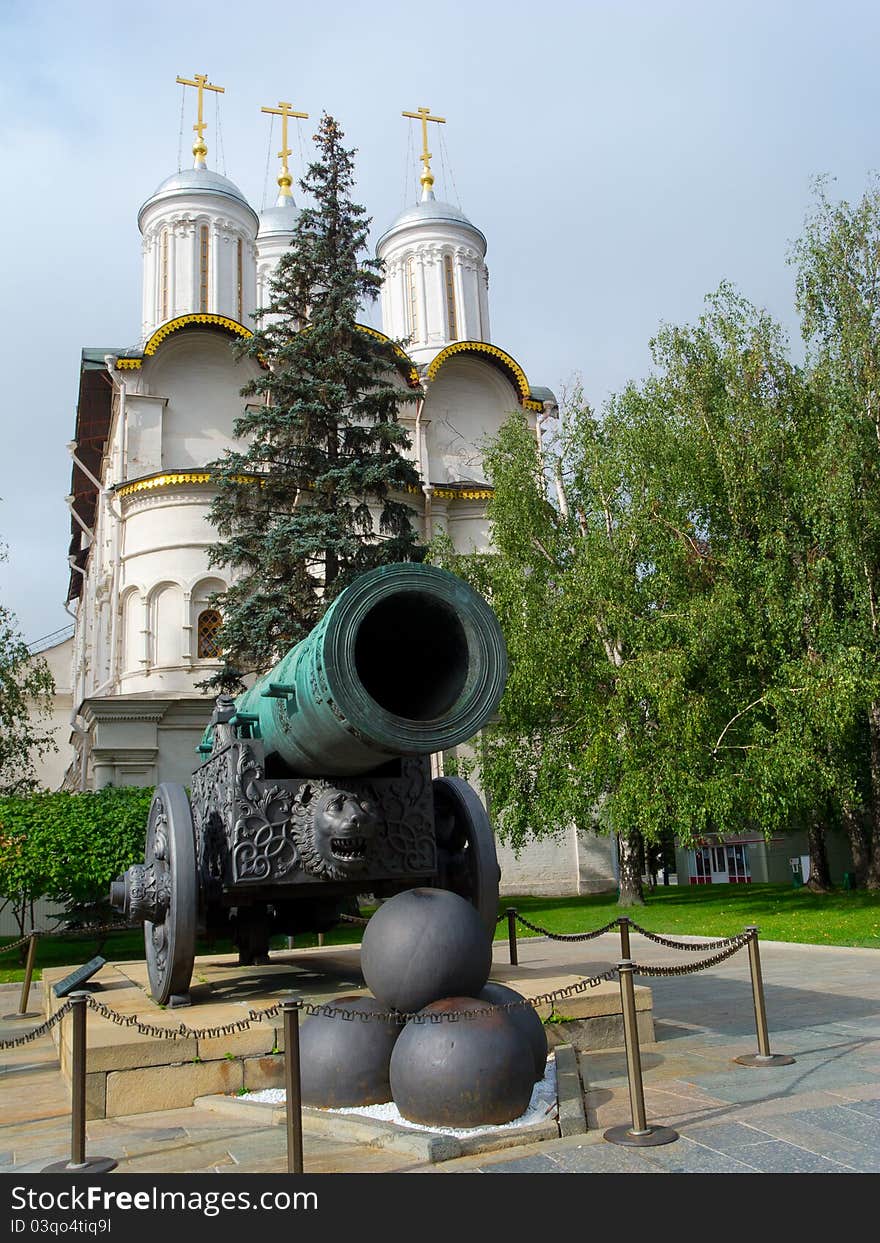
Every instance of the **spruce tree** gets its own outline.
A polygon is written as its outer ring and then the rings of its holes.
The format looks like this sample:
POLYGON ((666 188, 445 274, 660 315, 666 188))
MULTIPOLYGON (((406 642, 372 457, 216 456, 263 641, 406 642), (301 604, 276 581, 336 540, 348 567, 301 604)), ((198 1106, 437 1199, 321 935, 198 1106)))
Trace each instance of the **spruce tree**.
POLYGON ((210 516, 222 539, 211 551, 211 563, 235 571, 235 582, 220 600, 224 616, 220 640, 227 667, 208 684, 228 689, 241 671, 263 670, 310 631, 335 596, 358 574, 382 564, 421 559, 424 553, 411 524, 415 513, 399 496, 420 485, 416 467, 403 455, 410 438, 397 419, 398 405, 417 396, 401 382, 401 357, 397 344, 357 327, 359 307, 376 299, 382 282, 380 262, 364 257, 370 221, 363 208, 352 201, 354 151, 346 149, 338 122, 324 113, 315 140, 319 153, 299 185, 314 203, 299 214, 291 247, 277 265, 268 306, 257 311, 257 331, 240 349, 261 363, 262 372, 241 391, 250 401, 233 434, 247 446, 211 464, 219 488, 210 516))

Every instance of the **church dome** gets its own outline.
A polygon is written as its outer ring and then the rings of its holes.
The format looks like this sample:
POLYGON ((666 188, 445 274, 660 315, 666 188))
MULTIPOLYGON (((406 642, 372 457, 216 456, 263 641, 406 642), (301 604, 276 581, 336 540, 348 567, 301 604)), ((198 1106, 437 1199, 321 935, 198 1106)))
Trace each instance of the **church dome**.
POLYGON ((432 176, 424 154, 425 170, 422 177, 423 191, 420 201, 401 212, 377 242, 376 257, 385 266, 381 298, 383 331, 393 339, 406 339, 408 354, 417 365, 429 364, 441 350, 458 341, 489 341, 488 273, 485 262, 487 238, 466 216, 459 207, 436 199, 431 188, 432 176))
POLYGON ((422 226, 438 226, 449 225, 467 230, 481 240, 484 254, 487 247, 486 237, 464 214, 460 208, 434 198, 430 191, 421 201, 405 209, 393 222, 378 241, 377 248, 381 248, 389 239, 402 230, 422 226))
POLYGON ((291 198, 284 201, 262 211, 259 216, 258 240, 272 236, 293 234, 299 214, 291 198))
POLYGON ((148 208, 160 201, 203 194, 221 196, 232 199, 252 211, 242 191, 227 177, 205 167, 195 167, 181 170, 166 178, 142 206, 138 214, 139 225, 148 208))

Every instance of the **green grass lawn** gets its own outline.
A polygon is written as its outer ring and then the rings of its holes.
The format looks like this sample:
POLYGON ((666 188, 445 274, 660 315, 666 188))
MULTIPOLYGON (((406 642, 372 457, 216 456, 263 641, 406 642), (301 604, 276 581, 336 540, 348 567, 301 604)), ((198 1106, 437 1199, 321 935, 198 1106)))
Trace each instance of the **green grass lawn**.
MULTIPOLYGON (((617 905, 616 892, 568 898, 520 896, 503 899, 500 910, 513 905, 530 921, 554 933, 573 933, 593 930, 624 913, 652 932, 720 937, 740 932, 746 924, 757 924, 763 939, 806 943, 880 948, 880 895, 838 890, 827 896, 814 895, 807 890, 788 885, 659 887, 643 907, 623 909, 617 905)), ((44 967, 81 965, 100 951, 108 960, 131 960, 144 958, 142 933, 128 930, 108 936, 102 950, 94 937, 42 938, 38 944, 36 978, 44 967)), ((363 930, 358 925, 344 924, 326 934, 325 944, 358 943, 363 930)), ((0 960, 0 983, 20 981, 24 975, 16 954, 0 960)), ((198 943, 197 953, 228 953, 234 949, 228 940, 198 943)), ((298 949, 316 945, 316 936, 298 935, 294 941, 298 949)), ((503 919, 496 930, 496 939, 507 939, 507 923, 503 919)), ((272 948, 285 948, 286 938, 273 938, 272 948)), ((534 935, 518 924, 518 937, 534 935)), ((15 938, 0 939, 0 949, 15 938)))
MULTIPOLYGON (((69 965, 71 969, 88 961, 99 953, 109 961, 130 961, 144 959, 144 938, 141 930, 126 930, 109 935, 102 943, 94 936, 41 937, 38 943, 34 979, 41 978, 43 968, 69 965)), ((7 957, 0 957, 0 983, 20 982, 24 977, 24 970, 17 951, 7 957)), ((345 944, 359 941, 362 929, 357 925, 343 924, 325 934, 325 944, 345 944)), ((222 954, 234 952, 235 947, 229 939, 219 939, 212 942, 197 941, 197 954, 222 954)), ((295 939, 296 948, 314 947, 318 942, 315 934, 298 934, 295 939)), ((270 945, 272 949, 283 949, 288 944, 285 936, 271 938, 270 945)), ((0 955, 4 945, 19 938, 0 938, 0 955)))
MULTIPOLYGON (((821 897, 802 887, 762 884, 741 885, 680 886, 658 887, 643 907, 619 908, 616 892, 570 898, 552 899, 524 896, 505 899, 503 906, 514 906, 528 919, 554 933, 574 933, 599 927, 620 915, 625 915, 652 932, 720 937, 736 934, 749 924, 758 925, 762 939, 806 943, 880 948, 880 894, 838 890, 821 897)), ((506 920, 495 935, 506 937, 506 920)), ((518 924, 518 936, 532 935, 518 924)))

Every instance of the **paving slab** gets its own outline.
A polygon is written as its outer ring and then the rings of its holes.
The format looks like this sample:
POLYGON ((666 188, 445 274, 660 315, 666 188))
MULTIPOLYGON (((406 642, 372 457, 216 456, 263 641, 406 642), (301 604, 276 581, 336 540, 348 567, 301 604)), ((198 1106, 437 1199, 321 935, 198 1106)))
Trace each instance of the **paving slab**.
MULTIPOLYGON (((534 1172, 875 1172, 880 1159, 880 955, 877 950, 761 943, 771 1046, 798 1058, 793 1067, 752 1070, 732 1065, 732 1056, 756 1049, 748 962, 742 953, 707 971, 682 977, 642 978, 653 993, 656 1040, 642 1047, 648 1121, 677 1126, 682 1138, 663 1148, 635 1150, 614 1147, 601 1139, 603 1128, 630 1119, 623 1050, 613 1049, 580 1054, 590 1132, 583 1136, 544 1141, 511 1151, 465 1156, 433 1167, 413 1157, 319 1135, 307 1139, 306 1169, 318 1171, 498 1172, 526 1161, 534 1172)), ((223 1173, 285 1170, 284 1128, 239 1123, 187 1107, 88 1122, 88 1150, 120 1159, 120 1173, 133 1169, 216 1170, 223 1173)), ((68 1154, 69 1098, 51 1039, 0 1054, 0 1170, 21 1170, 68 1154)), ((581 946, 533 938, 519 939, 520 991, 541 975, 592 975, 617 963, 618 939, 610 935, 581 946)), ((356 954, 331 947, 296 954, 299 977, 318 993, 331 997, 357 987, 356 954)), ((209 956, 196 985, 239 1013, 247 993, 241 971, 228 956, 209 956)), ((266 995, 276 997, 291 987, 291 963, 279 961, 262 974, 266 995)), ((677 962, 676 953, 633 936, 633 957, 641 964, 677 962)), ((138 965, 121 964, 111 993, 114 1006, 128 988, 142 988, 145 977, 138 965)), ((18 986, 0 986, 0 1013, 16 1008, 18 986)), ((195 1008, 168 1013, 170 1022, 195 1024, 195 1008)), ((0 1023, 0 1038, 19 1033, 28 1025, 0 1023)), ((496 966, 505 967, 506 945, 497 945, 496 966)))

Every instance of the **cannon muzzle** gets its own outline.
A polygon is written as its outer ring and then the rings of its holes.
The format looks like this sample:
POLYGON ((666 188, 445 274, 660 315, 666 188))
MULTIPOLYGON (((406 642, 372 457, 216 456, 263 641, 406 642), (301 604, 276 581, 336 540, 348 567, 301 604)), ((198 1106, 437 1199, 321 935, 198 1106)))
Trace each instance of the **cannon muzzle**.
POLYGON ((507 662, 504 641, 494 613, 484 599, 459 578, 435 567, 407 563, 390 565, 362 575, 337 598, 312 633, 236 701, 236 722, 247 723, 263 742, 266 756, 276 755, 294 775, 353 775, 371 770, 396 757, 438 752, 474 737, 495 712, 506 682, 507 662))

